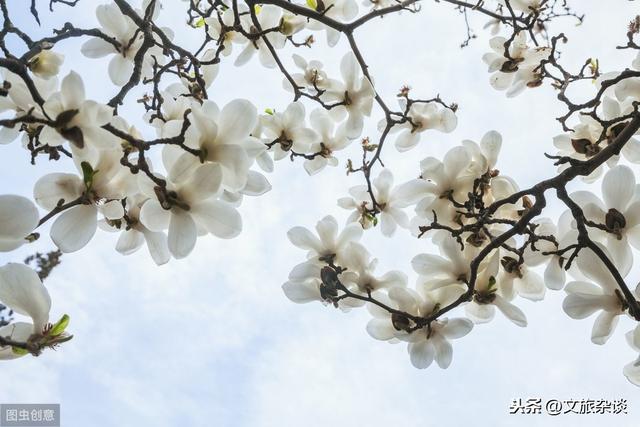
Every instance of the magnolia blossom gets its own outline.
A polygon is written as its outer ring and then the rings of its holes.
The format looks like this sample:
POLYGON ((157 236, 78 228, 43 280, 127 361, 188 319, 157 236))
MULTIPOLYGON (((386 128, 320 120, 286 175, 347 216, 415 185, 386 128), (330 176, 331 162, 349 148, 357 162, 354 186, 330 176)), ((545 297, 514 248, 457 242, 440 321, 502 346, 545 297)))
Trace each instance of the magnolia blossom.
POLYGON ((28 241, 26 239, 35 229, 39 223, 39 213, 36 207, 29 199, 15 195, 0 195, 0 252, 6 252, 11 251, 21 246, 28 241))
MULTIPOLYGON (((320 142, 320 137, 313 129, 306 127, 305 120, 305 110, 304 105, 298 101, 288 105, 283 113, 275 112, 261 116, 262 129, 264 137, 268 144, 273 144, 270 151, 273 151, 275 160, 280 160, 286 157, 289 152, 304 153, 309 152, 312 144, 320 142)), ((323 126, 328 124, 321 123, 323 126)))
POLYGON ((50 79, 58 74, 60 66, 64 60, 64 55, 55 52, 51 50, 43 50, 31 58, 28 64, 31 71, 35 74, 45 79, 50 79))
MULTIPOLYGON (((39 104, 34 101, 29 89, 21 77, 2 68, 0 71, 0 75, 5 82, 4 85, 9 87, 7 96, 0 96, 0 113, 12 112, 14 117, 19 117, 29 112, 35 117, 41 119, 46 118, 39 104)), ((40 94, 46 99, 52 95, 57 90, 58 82, 56 78, 44 79, 34 75, 32 78, 33 84, 40 94)), ((6 126, 0 127, 0 144, 8 144, 14 141, 19 135, 22 126, 16 125, 12 127, 6 126)), ((34 132, 43 125, 36 123, 22 125, 30 132, 34 132)), ((28 142, 27 132, 23 132, 23 143, 28 142)))
MULTIPOLYGON (((401 125, 391 128, 392 131, 402 130, 394 143, 396 147, 401 152, 409 150, 416 146, 420 140, 421 134, 430 129, 437 130, 441 132, 448 133, 452 132, 457 127, 457 118, 455 114, 451 109, 447 108, 438 107, 438 104, 431 102, 426 103, 422 102, 412 103, 407 113, 408 121, 401 125)), ((401 108, 405 111, 407 102, 406 98, 399 98, 401 108)), ((379 124, 379 127, 387 125, 385 120, 379 124)))
MULTIPOLYGON (((282 20, 282 9, 273 5, 266 5, 260 6, 256 5, 254 10, 261 28, 265 33, 264 36, 274 49, 281 49, 286 44, 286 36, 279 31, 282 20), (273 29, 279 29, 274 32, 273 29)), ((253 57, 256 52, 262 65, 268 68, 275 68, 277 64, 262 35, 248 42, 241 53, 239 54, 234 63, 237 66, 241 66, 247 63, 253 57)), ((241 19, 242 27, 248 32, 256 35, 259 31, 252 21, 250 14, 246 13, 244 19, 241 19)))
POLYGON ((300 226, 294 227, 288 231, 287 235, 292 244, 301 249, 308 251, 307 258, 311 260, 317 260, 322 257, 335 256, 337 265, 347 264, 349 260, 344 258, 344 251, 348 243, 354 241, 358 241, 362 235, 362 228, 356 224, 349 224, 338 234, 339 225, 333 216, 326 216, 316 224, 317 237, 308 229, 300 226))
MULTIPOLYGON (((16 322, 0 328, 0 336, 18 342, 27 342, 33 334, 42 334, 49 320, 49 313, 51 306, 51 299, 48 292, 35 271, 23 264, 10 263, 0 268, 0 301, 18 314, 29 316, 33 323, 21 322, 16 322)), ((15 352, 11 347, 0 346, 0 360, 6 360, 21 357, 24 353, 15 352)))
MULTIPOLYGON (((98 37, 93 38, 84 43, 81 48, 81 53, 90 58, 101 58, 106 56, 113 55, 108 66, 109 77, 116 86, 124 86, 133 75, 135 58, 144 41, 144 34, 133 20, 123 14, 115 3, 97 5, 96 16, 101 26, 100 31, 113 39, 117 45, 108 42, 98 37)), ((164 56, 161 48, 154 45, 147 51, 142 64, 142 73, 144 77, 151 74, 153 61, 152 56, 161 61, 164 56)), ((172 32, 166 28, 161 29, 169 38, 173 37, 172 32)), ((159 13, 160 7, 154 7, 154 19, 159 13)), ((149 4, 150 0, 146 0, 143 4, 145 11, 149 4)), ((144 12, 139 11, 139 15, 144 16, 144 12)))
POLYGON ((215 163, 205 163, 192 170, 186 177, 177 175, 176 168, 171 169, 167 178, 167 191, 163 194, 147 177, 140 177, 139 184, 143 194, 150 199, 142 205, 139 216, 141 223, 151 231, 160 232, 168 229, 168 247, 171 254, 177 259, 184 258, 191 253, 195 246, 198 235, 208 232, 220 238, 229 239, 237 236, 242 231, 242 220, 237 210, 227 202, 217 199, 222 189, 223 173, 222 167, 215 163))
POLYGON ((47 126, 43 127, 39 137, 41 143, 51 146, 58 146, 63 144, 65 140, 70 141, 74 154, 87 156, 87 153, 79 153, 76 149, 82 149, 86 147, 93 149, 98 148, 103 149, 113 147, 116 140, 112 134, 101 127, 110 122, 113 113, 111 108, 91 100, 86 100, 84 84, 79 74, 72 70, 62 81, 60 91, 50 96, 44 104, 44 109, 48 116, 54 118, 56 122, 56 127, 47 126))
POLYGON ((349 262, 349 272, 354 273, 347 280, 351 278, 359 293, 366 295, 374 294, 383 289, 389 289, 397 287, 406 287, 407 283, 407 276, 403 273, 396 270, 390 271, 381 276, 377 277, 374 272, 378 263, 378 259, 371 259, 371 256, 364 246, 356 242, 350 242, 345 249, 345 257, 349 262))
MULTIPOLYGON (((584 161, 598 154, 607 143, 613 140, 616 134, 626 123, 620 123, 614 126, 610 126, 605 134, 602 123, 587 115, 580 115, 579 120, 572 132, 556 136, 553 141, 558 151, 557 155, 569 157, 584 161), (601 142, 603 135, 608 138, 601 142)), ((633 108, 630 102, 621 103, 608 96, 604 96, 600 115, 604 120, 612 121, 631 112, 633 108)), ((640 141, 632 137, 625 143, 620 152, 625 159, 632 163, 640 163, 640 141)), ((603 173, 605 166, 600 164, 589 176, 582 177, 584 181, 590 183, 598 179, 603 173)), ((605 163, 611 167, 616 166, 620 156, 613 156, 605 163)), ((567 163, 559 165, 558 170, 562 171, 571 166, 567 163)))
POLYGON ((347 114, 347 119, 345 123, 345 131, 348 137, 352 139, 358 138, 362 133, 364 125, 364 116, 368 117, 371 113, 375 91, 371 83, 367 77, 361 74, 360 66, 353 53, 350 52, 345 55, 341 61, 340 68, 343 82, 337 82, 333 88, 327 93, 328 97, 333 100, 343 103, 333 108, 330 111, 335 120, 341 121, 347 114))
MULTIPOLYGON (((441 318, 419 328, 412 328, 412 320, 405 318, 401 315, 394 317, 385 310, 385 316, 380 308, 371 306, 370 310, 374 315, 375 321, 368 324, 367 329, 374 338, 388 340, 395 338, 402 341, 408 342, 408 350, 412 364, 417 368, 424 369, 430 366, 435 359, 440 368, 445 369, 451 364, 453 354, 450 340, 460 338, 468 334, 473 329, 473 324, 470 320, 462 318, 447 319, 441 318)), ((455 301, 464 291, 463 286, 449 286, 438 290, 421 294, 408 289, 395 287, 389 291, 389 297, 398 301, 398 308, 402 311, 417 316, 426 317, 436 312, 439 307, 443 307, 455 301)))
POLYGON ((338 166, 338 159, 332 155, 334 152, 346 148, 352 141, 346 136, 344 126, 339 126, 336 130, 335 123, 325 109, 315 109, 310 115, 310 122, 312 129, 316 131, 320 142, 316 142, 312 143, 308 151, 312 153, 322 153, 316 156, 312 159, 306 159, 303 166, 309 175, 313 175, 319 172, 328 165, 333 166, 338 166))
POLYGON ((483 60, 489 67, 489 72, 493 74, 490 79, 491 85, 498 90, 507 90, 507 96, 512 97, 518 95, 527 87, 535 87, 540 84, 541 78, 536 68, 538 68, 541 61, 549 55, 550 49, 545 47, 529 48, 526 31, 520 31, 511 42, 508 50, 509 58, 505 56, 505 44, 509 40, 500 36, 490 39, 490 45, 493 51, 484 55, 483 60))
POLYGON ((167 169, 174 179, 179 181, 198 165, 201 159, 218 164, 222 169, 222 184, 224 189, 234 192, 242 190, 246 185, 251 164, 258 152, 264 151, 265 147, 250 135, 257 121, 257 113, 255 107, 248 101, 239 99, 230 102, 220 111, 215 103, 208 101, 199 106, 192 105, 192 124, 185 137, 188 146, 202 151, 200 158, 175 146, 166 146, 163 153, 163 160, 167 169))
POLYGON ((162 265, 167 263, 170 259, 170 254, 167 241, 167 235, 163 232, 155 232, 150 230, 141 223, 140 218, 140 210, 142 206, 149 198, 141 194, 137 194, 126 198, 125 209, 126 219, 125 217, 115 220, 106 220, 98 224, 108 231, 121 231, 116 246, 116 251, 124 255, 129 255, 136 252, 145 243, 152 258, 157 265, 162 265))
POLYGON ((428 291, 435 290, 445 286, 468 283, 470 272, 470 263, 477 254, 478 250, 471 245, 465 245, 464 250, 461 250, 459 243, 452 237, 446 233, 437 233, 433 239, 437 246, 441 255, 429 254, 424 253, 417 255, 413 258, 411 263, 414 270, 419 276, 418 281, 418 287, 428 291))
MULTIPOLYGON (((380 213, 379 217, 382 234, 389 237, 394 234, 398 226, 405 228, 409 226, 409 219, 407 215, 402 209, 416 202, 429 185, 423 180, 416 179, 395 187, 393 175, 390 170, 384 168, 373 181, 372 189, 380 213)), ((342 198, 338 200, 339 206, 351 210, 355 210, 349 218, 349 222, 359 221, 364 228, 369 228, 371 222, 378 221, 368 212, 374 207, 366 185, 362 185, 350 188, 351 198, 342 198)))
MULTIPOLYGON (((600 312, 593 326, 591 339, 593 343, 602 345, 609 339, 617 324, 619 316, 625 313, 625 305, 615 280, 610 272, 602 261, 591 249, 582 249, 579 254, 576 261, 580 270, 589 281, 574 281, 567 284, 565 288, 567 295, 563 303, 563 310, 573 319, 584 319, 596 312, 600 312)), ((629 271, 629 265, 625 268, 617 264, 621 276, 625 277, 629 271)), ((639 287, 635 293, 636 299, 640 298, 639 287)), ((601 246, 602 250, 608 255, 607 250, 601 246)))
MULTIPOLYGON (((564 287, 566 280, 566 275, 564 267, 567 260, 565 254, 561 255, 553 254, 545 255, 545 252, 549 253, 568 246, 573 242, 577 241, 578 235, 577 230, 569 230, 569 224, 561 220, 558 227, 548 218, 541 218, 531 223, 536 225, 536 234, 549 237, 556 236, 560 237, 557 244, 550 240, 545 239, 541 239, 535 243, 535 252, 529 245, 525 250, 524 257, 526 265, 532 267, 546 263, 546 267, 544 273, 544 283, 548 289, 559 290, 564 287)), ((576 269, 572 266, 572 272, 576 269)))
MULTIPOLYGON (((336 82, 328 77, 326 72, 323 69, 323 64, 317 60, 312 60, 308 62, 301 56, 293 53, 292 57, 294 64, 303 72, 299 73, 291 73, 291 77, 298 87, 322 91, 331 88, 336 82)), ((292 86, 288 79, 284 77, 283 86, 286 90, 291 91, 293 90, 292 86)))
MULTIPOLYGON (((227 56, 231 54, 233 49, 233 44, 246 44, 249 40, 239 32, 231 30, 224 31, 222 26, 229 27, 233 27, 235 19, 235 15, 234 8, 226 8, 223 10, 216 10, 210 17, 203 19, 207 26, 208 34, 219 44, 223 46, 221 51, 222 55, 227 56)), ((243 3, 238 3, 238 12, 242 14, 240 19, 244 27, 249 27, 251 18, 248 14, 249 10, 247 5, 243 3)))
POLYGON ((122 218, 124 211, 121 200, 129 194, 135 193, 137 189, 134 176, 120 164, 121 152, 117 150, 106 150, 100 152, 100 158, 92 164, 84 161, 78 168, 82 175, 63 173, 53 173, 44 176, 37 181, 34 188, 34 197, 37 203, 43 208, 50 211, 59 206, 60 202, 67 203, 78 201, 77 205, 63 211, 56 219, 52 225, 50 234, 53 241, 62 252, 74 252, 84 247, 93 237, 97 228, 97 216, 99 212, 109 220, 117 220, 122 218))
MULTIPOLYGON (((358 13, 358 6, 355 0, 306 0, 309 7, 322 14, 337 21, 347 22, 355 18, 358 13)), ((335 29, 325 25, 316 20, 311 20, 307 27, 313 30, 326 30, 327 42, 330 47, 336 46, 340 38, 341 32, 335 29)))
POLYGON ((492 320, 495 315, 495 308, 497 308, 511 321, 518 326, 523 327, 527 326, 527 320, 525 314, 517 307, 509 302, 509 297, 505 296, 504 286, 501 281, 497 280, 500 266, 500 253, 497 249, 492 255, 483 261, 483 268, 479 270, 475 281, 473 301, 465 305, 465 314, 475 323, 486 323, 492 320))
POLYGON ((633 262, 633 256, 629 244, 633 245, 636 249, 640 249, 640 202, 639 195, 636 191, 635 173, 627 166, 619 165, 609 170, 602 181, 603 202, 591 192, 583 191, 572 193, 570 197, 582 208, 587 219, 602 224, 606 231, 599 229, 594 229, 592 233, 596 238, 604 243, 614 258, 624 270, 628 270, 633 262))
POLYGON ((466 199, 467 193, 471 190, 474 176, 469 174, 468 168, 471 163, 471 156, 467 149, 461 145, 453 148, 446 153, 442 161, 430 156, 421 162, 421 177, 429 184, 423 187, 423 196, 416 207, 416 212, 419 218, 433 220, 433 211, 437 215, 437 219, 441 224, 450 225, 456 225, 460 220, 455 208, 451 203, 451 199, 461 203, 466 199))

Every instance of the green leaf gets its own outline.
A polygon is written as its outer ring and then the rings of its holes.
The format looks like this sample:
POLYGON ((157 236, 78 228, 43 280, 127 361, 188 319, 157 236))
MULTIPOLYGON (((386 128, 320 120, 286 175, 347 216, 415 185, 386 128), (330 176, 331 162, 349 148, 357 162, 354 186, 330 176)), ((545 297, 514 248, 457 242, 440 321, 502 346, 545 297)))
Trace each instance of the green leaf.
POLYGON ((29 352, 28 350, 17 347, 12 347, 12 352, 17 355, 23 356, 29 354, 29 352))
POLYGON ((70 317, 66 314, 64 314, 60 320, 55 324, 53 326, 49 334, 54 337, 63 334, 68 326, 70 321, 70 317))
POLYGON ((314 10, 316 10, 318 5, 316 0, 306 0, 307 5, 314 10))
POLYGON ((270 115, 274 115, 275 113, 275 111, 274 110, 270 108, 267 108, 263 111, 267 114, 270 115))
POLYGON ((92 167, 88 162, 84 161, 81 164, 81 166, 83 174, 83 180, 85 184, 85 187, 89 190, 92 188, 94 176, 98 171, 94 171, 92 167))
POLYGON ((205 21, 204 18, 201 18, 197 20, 194 25, 196 29, 197 28, 200 28, 204 26, 205 25, 205 21))

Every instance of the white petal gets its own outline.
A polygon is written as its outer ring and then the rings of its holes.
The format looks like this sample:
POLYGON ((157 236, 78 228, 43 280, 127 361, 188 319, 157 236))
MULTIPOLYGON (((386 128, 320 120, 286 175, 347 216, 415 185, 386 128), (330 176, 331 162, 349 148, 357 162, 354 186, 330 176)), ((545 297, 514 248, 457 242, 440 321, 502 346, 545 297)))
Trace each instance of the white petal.
POLYGON ((65 108, 70 109, 79 108, 85 99, 84 85, 80 76, 80 75, 73 71, 71 71, 63 80, 61 84, 61 93, 65 108))
POLYGON ((191 212, 198 223, 202 225, 211 233, 220 238, 229 239, 238 236, 242 230, 242 218, 236 209, 227 203, 215 200, 211 200, 194 205, 191 212))
POLYGON ((48 292, 42 283, 36 272, 24 264, 10 263, 0 268, 0 301, 4 304, 20 314, 30 316, 33 320, 36 333, 41 331, 48 322, 51 305, 51 300, 48 292))
POLYGON ((197 238, 197 232, 196 225, 191 215, 183 212, 171 213, 168 235, 168 245, 170 253, 177 259, 184 258, 189 255, 195 246, 197 238))
POLYGON ((508 319, 518 326, 523 327, 527 327, 527 320, 525 315, 519 308, 505 300, 497 294, 493 303, 508 319))
POLYGON ((619 316, 618 313, 603 311, 597 317, 593 327, 592 332, 591 341, 595 344, 601 345, 605 344, 612 334, 617 324, 619 316))
POLYGON ((410 343, 408 346, 408 350, 410 357, 413 366, 419 369, 424 369, 430 366, 433 361, 435 354, 435 350, 433 345, 428 341, 424 340, 416 343, 410 343))
POLYGON ((154 232, 145 229, 143 232, 147 245, 148 250, 152 258, 157 265, 162 265, 167 263, 170 259, 170 255, 167 236, 162 232, 154 232))
POLYGON ((128 82, 132 75, 134 70, 134 63, 129 59, 119 54, 113 56, 109 63, 108 68, 109 77, 114 85, 119 86, 123 86, 128 82))
POLYGON ((492 304, 479 304, 473 301, 465 306, 465 313, 473 322, 478 324, 490 322, 494 318, 495 314, 495 306, 492 304))
POLYGON ((450 365, 452 360, 453 353, 451 344, 444 338, 439 335, 434 335, 431 340, 435 349, 435 358, 437 363, 439 367, 443 369, 447 369, 450 365))
POLYGON ((603 198, 607 207, 615 209, 623 213, 635 191, 635 176, 632 170, 628 166, 619 165, 607 172, 602 183, 603 198))
POLYGON ((455 318, 448 321, 441 331, 446 338, 453 339, 457 339, 467 335, 473 328, 473 324, 470 320, 462 318, 455 318))
POLYGON ((93 237, 97 229, 97 210, 95 206, 91 205, 80 205, 71 208, 60 214, 53 224, 51 228, 50 234, 53 241, 62 252, 68 253, 77 251, 83 248, 93 237))
POLYGON ((121 233, 116 245, 116 251, 124 255, 128 255, 134 253, 141 247, 144 242, 144 238, 143 234, 136 230, 132 229, 130 230, 125 230, 121 233))
POLYGON ((39 214, 37 209, 33 203, 28 199, 17 195, 0 195, 0 238, 5 239, 5 238, 22 239, 28 235, 38 226, 39 218, 39 214))
POLYGON ((170 217, 170 211, 163 209, 158 201, 153 199, 148 199, 142 206, 139 217, 142 224, 150 230, 153 231, 164 231, 169 227, 170 217))
POLYGON ((297 283, 287 282, 283 284, 282 288, 286 296, 292 301, 298 303, 306 303, 314 301, 322 301, 318 285, 313 284, 316 282, 297 283))
POLYGON ((100 212, 108 219, 113 220, 121 219, 124 215, 124 209, 121 202, 118 200, 113 200, 104 204, 99 207, 100 212))
POLYGON ((370 336, 376 339, 386 341, 393 339, 395 336, 395 330, 390 320, 391 319, 384 319, 374 318, 369 321, 366 326, 366 329, 370 336))

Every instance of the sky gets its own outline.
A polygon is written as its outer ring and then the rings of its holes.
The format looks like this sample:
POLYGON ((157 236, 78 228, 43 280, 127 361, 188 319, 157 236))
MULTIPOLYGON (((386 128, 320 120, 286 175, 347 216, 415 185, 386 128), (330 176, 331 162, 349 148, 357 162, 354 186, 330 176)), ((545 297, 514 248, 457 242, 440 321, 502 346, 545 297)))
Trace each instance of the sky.
MULTIPOLYGON (((454 342, 454 363, 445 371, 434 365, 423 371, 411 366, 405 346, 372 340, 364 329, 369 317, 365 309, 345 313, 319 304, 295 305, 280 290, 292 266, 304 260, 304 253, 287 242, 286 231, 296 224, 311 227, 328 213, 344 222, 349 214, 335 204, 360 179, 343 173, 347 157, 359 158, 356 143, 352 150, 340 156, 341 165, 309 178, 299 162, 280 161, 269 178, 274 189, 260 198, 246 198, 241 208, 244 232, 233 241, 202 237, 190 257, 157 268, 144 249, 124 258, 113 249, 118 235, 99 233, 83 251, 63 256, 63 262, 45 283, 53 299, 52 318, 69 313, 74 339, 58 350, 0 365, 0 403, 61 403, 64 427, 212 426, 433 426, 454 427, 468 424, 494 426, 599 426, 606 423, 627 427, 640 425, 639 390, 624 379, 621 368, 635 357, 622 336, 633 324, 625 318, 606 346, 594 346, 589 339, 593 318, 576 322, 562 312, 563 292, 548 292, 544 302, 518 301, 528 318, 528 328, 520 329, 499 315, 489 325, 479 325, 467 336, 454 342), (510 402, 515 399, 628 399, 628 415, 509 415, 510 402)), ((498 168, 525 187, 554 174, 555 168, 541 153, 553 151, 552 138, 562 130, 554 119, 563 112, 551 88, 532 89, 512 100, 491 89, 481 55, 489 50, 483 18, 472 17, 471 23, 478 36, 467 49, 458 48, 465 35, 464 19, 448 5, 427 1, 418 14, 406 13, 377 20, 355 33, 380 93, 391 105, 400 86, 409 83, 415 96, 426 98, 437 94, 460 105, 457 128, 452 134, 427 133, 414 151, 399 155, 389 143, 382 157, 400 182, 417 176, 420 158, 441 155, 464 139, 479 140, 487 130, 501 131, 504 141, 498 168)), ((567 19, 556 26, 567 34, 570 43, 563 49, 563 60, 575 65, 597 56, 604 71, 627 68, 634 57, 614 47, 625 42, 626 23, 638 12, 636 3, 621 0, 572 2, 588 15, 582 27, 567 19)), ((290 100, 277 70, 263 69, 255 58, 247 67, 235 68, 229 60, 209 91, 220 106, 235 98, 249 98, 260 108, 284 109, 290 100)), ((69 166, 40 160, 32 167, 27 152, 17 142, 0 148, 0 193, 31 196, 34 182, 46 173, 67 170, 69 166)), ((380 262, 379 272, 397 268, 416 280, 409 264, 414 255, 434 249, 402 231, 389 241, 375 229, 366 233, 363 241, 380 262)), ((8 2, 16 14, 15 23, 42 35, 69 20, 83 27, 95 26, 94 1, 84 0, 75 8, 56 7, 53 15, 41 6, 44 28, 39 30, 23 4, 8 2)), ((110 99, 105 63, 82 58, 75 40, 59 45, 66 58, 61 76, 73 69, 82 74, 89 97, 101 101, 110 99)), ((334 75, 347 46, 344 40, 329 50, 319 33, 317 46, 299 51, 306 59, 320 59, 334 75)), ((45 231, 38 243, 0 256, 0 263, 22 260, 27 254, 54 248, 45 231)), ((167 2, 159 20, 172 27, 178 24, 182 2, 167 2)), ((130 121, 140 123, 140 111, 137 105, 120 110, 130 121)), ((364 133, 373 136, 382 112, 375 109, 364 133)), ((193 31, 176 34, 185 44, 196 43, 193 31)), ((556 218, 563 208, 551 201, 547 214, 556 218)), ((631 272, 630 282, 639 281, 640 271, 631 272)), ((576 182, 569 189, 583 188, 576 182)))

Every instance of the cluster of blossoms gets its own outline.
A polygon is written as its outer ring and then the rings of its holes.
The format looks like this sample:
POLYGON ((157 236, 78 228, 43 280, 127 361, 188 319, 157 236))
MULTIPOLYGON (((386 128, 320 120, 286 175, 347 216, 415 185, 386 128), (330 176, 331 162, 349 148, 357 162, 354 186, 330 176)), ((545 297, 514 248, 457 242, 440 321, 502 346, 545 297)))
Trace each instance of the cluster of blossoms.
MULTIPOLYGON (((34 203, 20 196, 0 195, 0 252, 11 251, 38 238, 37 228, 51 220, 50 238, 62 253, 76 252, 88 245, 98 229, 118 234, 114 249, 127 256, 145 245, 157 265, 189 256, 200 237, 211 234, 221 239, 235 238, 243 229, 240 207, 244 197, 258 197, 272 189, 266 176, 281 159, 300 160, 309 176, 340 163, 337 153, 358 140, 363 150, 362 167, 347 161, 347 173, 362 173, 365 183, 351 188, 337 204, 351 213, 343 229, 331 215, 318 222, 315 232, 296 226, 287 235, 293 244, 308 253, 305 261, 295 266, 283 288, 287 297, 298 304, 316 301, 345 310, 366 306, 372 317, 366 329, 373 338, 393 343, 406 342, 412 365, 424 369, 434 362, 446 369, 452 361, 452 341, 470 333, 474 325, 491 322, 497 310, 519 328, 528 324, 519 304, 521 298, 541 302, 548 290, 567 292, 563 307, 569 316, 578 320, 599 312, 591 333, 594 344, 605 344, 623 315, 640 322, 640 287, 630 291, 623 281, 632 271, 635 249, 640 251, 640 197, 633 170, 623 163, 640 164, 640 143, 637 139, 640 101, 640 53, 628 71, 601 75, 597 60, 574 75, 558 64, 557 42, 565 36, 548 37, 545 24, 558 15, 559 2, 540 0, 498 0, 470 8, 491 18, 491 51, 482 58, 489 68, 491 86, 510 97, 549 81, 570 111, 560 119, 564 133, 556 137, 558 176, 525 190, 496 168, 503 137, 496 131, 487 132, 478 143, 467 139, 440 158, 428 156, 419 163, 418 178, 398 184, 381 160, 383 146, 390 140, 400 153, 413 149, 432 132, 452 133, 457 125, 457 104, 446 104, 441 98, 413 99, 407 86, 401 88, 397 107, 389 107, 377 91, 353 31, 373 18, 401 10, 418 12, 412 1, 365 0, 365 15, 354 0, 260 3, 252 0, 231 3, 185 0, 189 26, 204 39, 195 53, 181 46, 173 29, 156 25, 163 12, 160 0, 144 0, 138 9, 123 0, 108 1, 96 7, 97 28, 84 30, 70 24, 37 42, 13 26, 4 0, 0 0, 6 24, 0 39, 6 58, 0 58, 0 144, 21 140, 33 163, 41 153, 69 169, 40 177, 33 190, 34 203), (225 58, 233 56, 235 67, 254 61, 283 73, 283 88, 294 97, 289 104, 261 111, 247 98, 215 103, 210 93, 225 58), (419 253, 410 261, 417 278, 414 287, 402 271, 376 272, 377 261, 361 241, 364 231, 378 226, 386 238, 403 229, 434 244, 439 253, 419 253), (86 38, 80 50, 87 59, 108 58, 107 76, 118 92, 109 100, 89 99, 81 75, 74 71, 60 75, 65 62, 55 43, 74 37, 86 38), (339 72, 333 73, 318 60, 291 54, 294 71, 287 70, 283 57, 288 48, 312 47, 319 31, 332 48, 345 36, 351 49, 340 59, 339 72), (589 103, 570 102, 567 87, 583 80, 594 80, 598 94, 589 103), (548 189, 553 189, 569 209, 557 221, 540 216, 548 189), (602 178, 602 200, 587 190, 566 194, 566 184, 578 176, 590 183, 602 178), (377 145, 363 132, 377 105, 385 117, 379 123, 377 145), (124 118, 135 87, 146 89, 135 101, 145 109, 139 120, 124 118), (12 55, 3 38, 10 32, 27 46, 26 54, 12 55), (456 307, 464 310, 464 317, 449 316, 456 307)), ((25 265, 9 264, 0 268, 0 301, 20 315, 31 316, 32 323, 18 322, 0 327, 0 359, 13 358, 67 341, 68 316, 49 324, 50 298, 37 273, 25 265)), ((639 325, 626 336, 639 358, 624 368, 625 377, 640 386, 640 329, 639 325)), ((640 32, 639 17, 630 28, 628 49, 640 50, 633 37, 640 32)))

